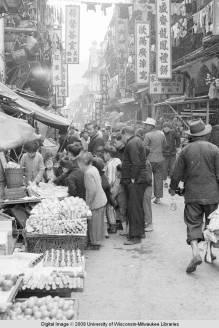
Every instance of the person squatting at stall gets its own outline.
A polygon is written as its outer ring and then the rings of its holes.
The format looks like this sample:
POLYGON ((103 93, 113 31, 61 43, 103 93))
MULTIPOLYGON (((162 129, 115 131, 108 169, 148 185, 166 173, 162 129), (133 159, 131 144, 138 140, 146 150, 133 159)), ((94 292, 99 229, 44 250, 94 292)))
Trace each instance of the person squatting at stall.
POLYGON ((156 204, 160 204, 160 200, 163 196, 163 161, 164 163, 163 151, 166 145, 166 140, 165 136, 163 132, 155 128, 156 124, 155 120, 151 118, 146 118, 148 119, 144 122, 145 124, 146 133, 144 142, 146 149, 148 148, 150 152, 149 151, 148 159, 150 162, 152 167, 154 183, 154 194, 155 198, 154 203, 156 204))
POLYGON ((128 199, 127 198, 128 205, 127 212, 129 227, 129 233, 128 240, 124 245, 131 245, 136 244, 141 242, 141 238, 145 237, 144 227, 145 229, 144 219, 143 202, 143 198, 147 183, 146 176, 146 160, 144 144, 139 136, 135 136, 134 128, 130 127, 125 127, 122 131, 123 140, 126 145, 125 147, 123 163, 122 164, 122 177, 121 182, 125 187, 127 191, 128 199))
POLYGON ((44 172, 44 163, 42 155, 38 152, 39 146, 39 145, 38 141, 33 141, 25 144, 24 149, 26 152, 22 157, 20 162, 20 166, 25 169, 24 170, 25 181, 27 185, 32 182, 37 184, 42 181, 44 172))
POLYGON ((195 271, 198 265, 202 264, 202 259, 199 250, 198 243, 203 240, 203 219, 205 214, 205 225, 208 224, 208 217, 213 211, 217 209, 219 201, 219 149, 214 145, 208 142, 211 131, 211 125, 205 125, 202 120, 195 120, 190 125, 190 131, 189 135, 190 139, 190 143, 186 146, 183 149, 179 155, 171 179, 170 189, 169 192, 173 197, 180 181, 184 181, 185 194, 184 192, 185 202, 184 219, 187 226, 187 242, 192 248, 193 257, 186 270, 187 273, 191 273, 195 271))
POLYGON ((104 221, 105 207, 107 203, 107 199, 102 187, 101 178, 97 168, 92 165, 93 157, 91 153, 84 151, 82 151, 78 158, 78 164, 80 168, 84 173, 84 180, 86 192, 86 203, 90 208, 92 212, 92 218, 88 220, 88 232, 91 249, 99 249, 104 238, 105 233, 104 228, 104 221))

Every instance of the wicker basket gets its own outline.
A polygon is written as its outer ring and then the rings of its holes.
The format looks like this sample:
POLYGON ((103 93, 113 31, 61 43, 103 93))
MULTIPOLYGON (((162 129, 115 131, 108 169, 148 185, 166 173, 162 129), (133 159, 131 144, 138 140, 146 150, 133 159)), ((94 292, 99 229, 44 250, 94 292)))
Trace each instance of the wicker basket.
POLYGON ((47 250, 54 249, 74 249, 79 248, 83 252, 87 245, 87 236, 62 235, 50 235, 34 234, 28 233, 24 231, 23 234, 25 245, 25 249, 27 252, 36 253, 43 253, 47 250))
POLYGON ((24 179, 23 181, 24 169, 22 168, 7 168, 6 167, 5 172, 7 187, 10 188, 18 188, 23 186, 24 179))
POLYGON ((4 199, 10 200, 14 200, 23 198, 27 196, 26 189, 25 187, 20 187, 18 188, 5 188, 4 199))

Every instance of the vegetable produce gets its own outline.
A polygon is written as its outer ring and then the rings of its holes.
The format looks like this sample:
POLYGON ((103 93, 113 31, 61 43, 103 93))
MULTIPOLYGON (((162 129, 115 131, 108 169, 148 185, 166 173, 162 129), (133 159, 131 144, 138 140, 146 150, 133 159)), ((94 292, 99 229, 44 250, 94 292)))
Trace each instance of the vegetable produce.
POLYGON ((79 266, 85 262, 84 258, 85 257, 81 255, 81 251, 80 249, 74 250, 63 250, 65 249, 59 250, 52 249, 46 251, 45 254, 43 261, 43 266, 47 266, 66 267, 79 266))
POLYGON ((28 191, 30 196, 35 196, 47 199, 56 198, 64 198, 68 196, 68 188, 63 186, 57 186, 53 184, 49 183, 43 183, 41 182, 38 187, 35 183, 30 184, 29 188, 28 186, 28 191))
POLYGON ((58 199, 47 199, 43 200, 40 204, 36 205, 32 211, 30 216, 26 223, 26 230, 27 232, 43 234, 65 234, 86 235, 87 231, 87 222, 86 218, 91 215, 89 208, 86 204, 84 200, 77 197, 70 197, 60 202, 58 199))
POLYGON ((57 288, 61 288, 61 289, 65 288, 76 289, 83 289, 84 275, 85 274, 81 271, 82 272, 77 272, 77 276, 75 278, 74 273, 75 272, 68 273, 58 272, 56 271, 51 274, 42 273, 38 274, 34 273, 34 272, 28 275, 25 275, 22 288, 23 290, 30 289, 32 290, 37 289, 56 290, 57 288))
POLYGON ((15 285, 18 278, 18 276, 17 275, 7 274, 0 274, 0 291, 8 291, 15 285))
POLYGON ((37 298, 39 297, 31 297, 23 302, 17 302, 11 306, 5 319, 12 320, 52 320, 50 319, 57 320, 75 320, 77 313, 76 304, 75 300, 70 299, 66 300, 56 296, 57 297, 46 296, 48 297, 37 298))

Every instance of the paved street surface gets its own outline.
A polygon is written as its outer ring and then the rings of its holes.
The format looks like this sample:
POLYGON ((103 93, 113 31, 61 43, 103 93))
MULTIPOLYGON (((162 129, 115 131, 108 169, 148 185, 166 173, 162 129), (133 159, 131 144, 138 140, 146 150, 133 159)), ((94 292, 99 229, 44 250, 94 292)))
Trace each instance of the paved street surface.
POLYGON ((84 292, 76 295, 80 301, 80 320, 116 320, 185 319, 219 319, 218 306, 219 302, 219 253, 217 248, 214 252, 218 257, 214 265, 203 263, 194 274, 186 275, 185 270, 191 256, 190 249, 186 244, 186 232, 183 220, 183 198, 177 198, 177 211, 170 211, 169 198, 166 192, 162 205, 153 205, 154 232, 147 234, 147 238, 138 246, 123 246, 123 237, 116 235, 111 235, 109 240, 106 240, 105 245, 100 251, 87 251, 87 274, 84 292))

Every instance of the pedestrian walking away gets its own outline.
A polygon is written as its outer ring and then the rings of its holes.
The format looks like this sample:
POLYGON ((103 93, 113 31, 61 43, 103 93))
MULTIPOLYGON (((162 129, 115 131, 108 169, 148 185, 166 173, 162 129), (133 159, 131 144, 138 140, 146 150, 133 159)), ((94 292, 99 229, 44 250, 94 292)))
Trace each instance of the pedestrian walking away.
POLYGON ((163 166, 164 158, 163 153, 164 149, 167 145, 165 136, 163 132, 159 130, 156 129, 156 122, 155 120, 151 118, 146 118, 148 119, 144 122, 145 124, 146 133, 144 143, 145 147, 149 150, 148 160, 150 161, 152 168, 154 184, 154 194, 155 198, 154 203, 156 204, 160 204, 160 200, 163 196, 163 166))
POLYGON ((169 122, 164 122, 163 126, 163 130, 166 140, 166 144, 163 150, 164 159, 163 172, 164 187, 168 189, 168 185, 167 178, 171 176, 173 171, 176 159, 176 155, 179 151, 180 143, 180 133, 176 131, 177 130, 171 128, 171 123, 169 122))
POLYGON ((128 206, 127 211, 129 227, 129 239, 124 245, 130 245, 138 243, 142 240, 140 239, 145 236, 144 228, 145 226, 144 222, 143 199, 144 194, 146 187, 146 159, 144 146, 143 142, 140 137, 134 135, 135 131, 132 127, 127 127, 122 130, 123 139, 126 144, 122 166, 122 177, 121 182, 126 188, 128 196, 128 206))
POLYGON ((205 125, 202 120, 198 120, 191 123, 189 135, 190 137, 190 143, 183 149, 178 158, 171 179, 170 190, 170 194, 174 196, 180 181, 184 181, 185 193, 184 191, 185 203, 184 218, 187 229, 187 243, 191 245, 193 257, 186 270, 187 273, 191 273, 195 271, 197 266, 202 263, 198 243, 203 240, 203 225, 208 224, 208 216, 218 207, 219 199, 219 149, 214 145, 208 142, 211 131, 211 125, 205 125))

